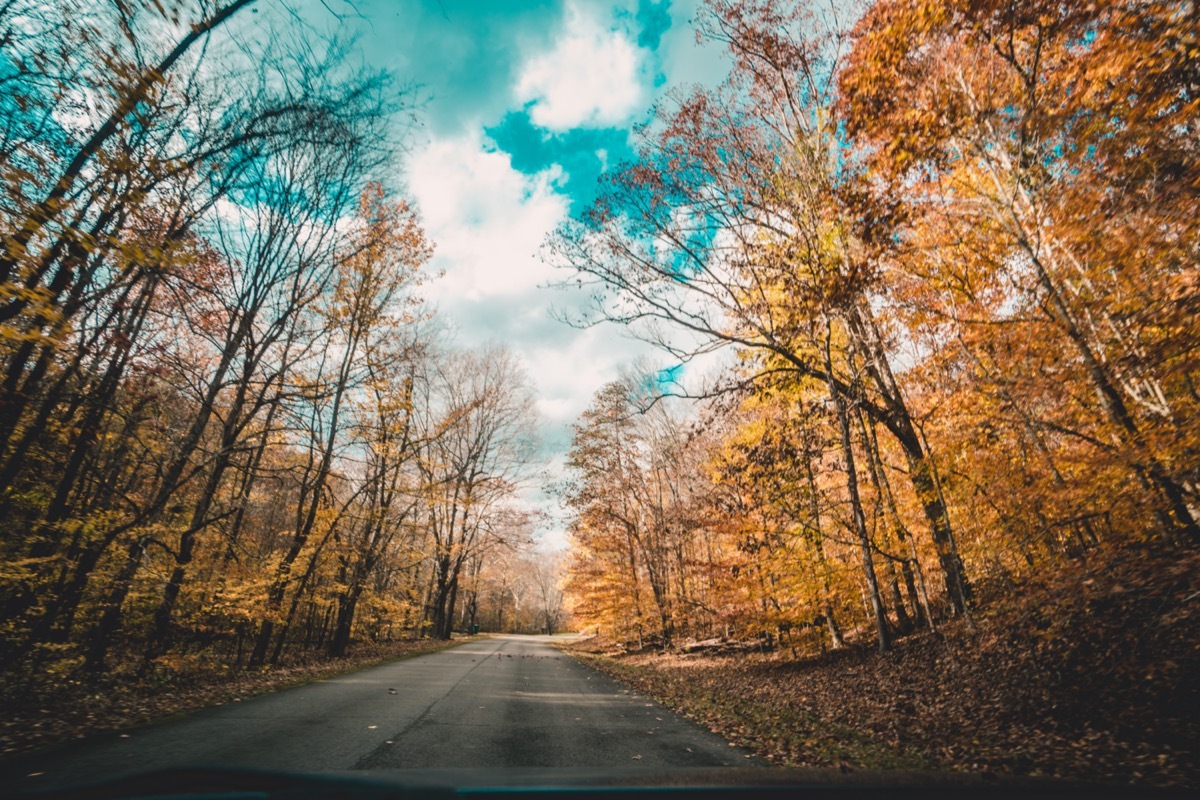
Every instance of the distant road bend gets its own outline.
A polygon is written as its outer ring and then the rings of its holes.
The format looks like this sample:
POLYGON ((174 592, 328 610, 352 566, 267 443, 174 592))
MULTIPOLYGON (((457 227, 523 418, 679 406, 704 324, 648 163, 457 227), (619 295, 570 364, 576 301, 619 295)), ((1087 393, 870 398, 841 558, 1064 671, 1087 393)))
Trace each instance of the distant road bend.
POLYGON ((355 770, 418 770, 493 771, 518 768, 646 769, 761 764, 721 738, 560 653, 545 636, 500 636, 191 714, 184 718, 98 737, 4 765, 4 781, 17 790, 62 787, 160 769, 199 765, 304 772, 355 770))

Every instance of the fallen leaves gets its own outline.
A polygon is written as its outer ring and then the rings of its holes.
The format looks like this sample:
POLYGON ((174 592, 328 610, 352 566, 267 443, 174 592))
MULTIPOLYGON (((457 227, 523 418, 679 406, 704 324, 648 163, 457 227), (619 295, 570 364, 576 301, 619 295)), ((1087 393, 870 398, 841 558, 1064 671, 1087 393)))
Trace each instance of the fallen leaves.
POLYGON ((1069 568, 1015 594, 1020 600, 984 608, 974 633, 961 623, 943 624, 940 637, 924 633, 901 639, 895 651, 882 657, 868 649, 851 648, 797 661, 784 656, 643 654, 614 657, 571 650, 581 659, 775 763, 850 769, 932 768, 1170 785, 1200 784, 1200 765, 1192 754, 1200 748, 1200 689, 1193 677, 1200 673, 1200 621, 1193 598, 1200 569, 1200 554, 1125 551, 1069 568))

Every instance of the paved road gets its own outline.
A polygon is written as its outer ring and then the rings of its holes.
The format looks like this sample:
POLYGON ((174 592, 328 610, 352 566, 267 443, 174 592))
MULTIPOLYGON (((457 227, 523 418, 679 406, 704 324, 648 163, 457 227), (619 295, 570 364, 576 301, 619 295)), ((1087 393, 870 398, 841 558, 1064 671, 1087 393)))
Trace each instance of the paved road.
POLYGON ((199 765, 297 771, 447 769, 463 772, 518 768, 563 767, 603 770, 648 769, 753 764, 744 751, 555 650, 545 637, 505 636, 474 641, 451 649, 195 713, 181 719, 98 737, 38 756, 0 765, 0 779, 11 788, 54 787, 160 769, 199 765))

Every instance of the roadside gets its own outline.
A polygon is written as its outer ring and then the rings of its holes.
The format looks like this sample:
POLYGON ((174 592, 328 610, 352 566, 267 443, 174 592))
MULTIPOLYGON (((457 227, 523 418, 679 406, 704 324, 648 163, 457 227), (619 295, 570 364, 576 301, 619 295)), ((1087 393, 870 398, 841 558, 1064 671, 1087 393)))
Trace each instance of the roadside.
POLYGON ((220 705, 326 678, 342 675, 385 663, 447 649, 482 636, 461 636, 449 641, 423 639, 380 643, 358 642, 349 657, 332 660, 314 660, 293 665, 239 670, 177 674, 170 677, 159 676, 138 682, 110 682, 90 686, 76 680, 64 680, 51 687, 32 692, 16 686, 0 686, 0 706, 5 711, 0 721, 0 758, 99 733, 141 725, 202 708, 220 705))
POLYGON ((747 663, 745 657, 693 657, 668 654, 615 656, 585 651, 584 644, 569 650, 577 659, 694 720, 735 743, 776 764, 788 766, 838 767, 844 770, 930 770, 937 766, 914 748, 892 748, 849 726, 831 723, 795 697, 787 697, 788 689, 780 673, 787 665, 768 666, 769 662, 747 663), (758 687, 741 685, 751 679, 764 685, 758 687))
POLYGON ((565 647, 572 655, 780 765, 838 767, 843 770, 936 769, 1167 786, 1200 786, 1200 690, 1194 678, 1200 671, 1200 615, 1196 614, 1197 557, 1145 552, 1097 558, 1020 587, 1018 602, 983 607, 973 631, 960 621, 942 625, 939 636, 923 633, 900 639, 894 651, 881 655, 865 645, 808 657, 791 653, 706 655, 655 652, 625 653, 611 643, 584 640, 565 647))

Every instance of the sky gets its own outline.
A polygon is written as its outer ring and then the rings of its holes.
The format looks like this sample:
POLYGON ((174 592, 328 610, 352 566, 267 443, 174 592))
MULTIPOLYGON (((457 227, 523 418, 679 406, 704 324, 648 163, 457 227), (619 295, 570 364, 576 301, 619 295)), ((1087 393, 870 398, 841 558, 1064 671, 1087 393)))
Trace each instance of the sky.
MULTIPOLYGON (((548 480, 559 478, 570 441, 570 427, 598 389, 640 358, 665 365, 661 355, 609 325, 579 331, 555 319, 553 308, 569 308, 581 298, 550 285, 569 276, 538 256, 546 237, 569 215, 581 213, 592 199, 599 175, 631 156, 632 127, 648 119, 652 105, 671 87, 717 83, 727 69, 719 49, 697 45, 691 23, 699 0, 353 0, 313 0, 309 13, 328 20, 331 10, 344 16, 339 24, 356 36, 355 48, 367 65, 391 70, 400 83, 413 85, 422 101, 398 177, 420 209, 426 231, 437 247, 431 268, 443 275, 425 287, 425 296, 453 326, 460 347, 503 343, 521 359, 537 388, 548 480)), ((553 514, 553 499, 534 485, 526 497, 553 514)), ((563 542, 561 531, 547 531, 550 544, 563 542)))

